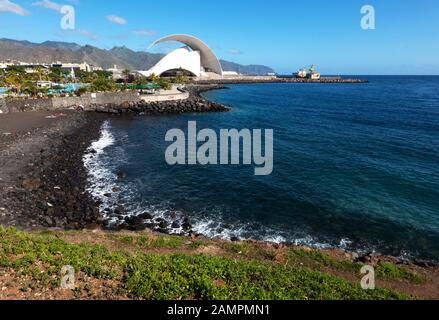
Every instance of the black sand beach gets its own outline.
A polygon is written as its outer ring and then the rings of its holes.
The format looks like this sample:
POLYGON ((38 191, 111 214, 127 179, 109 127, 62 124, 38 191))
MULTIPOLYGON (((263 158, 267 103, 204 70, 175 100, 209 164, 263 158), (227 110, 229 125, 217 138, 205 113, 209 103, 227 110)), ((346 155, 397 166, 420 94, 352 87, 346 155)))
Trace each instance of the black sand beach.
MULTIPOLYGON (((104 221, 99 211, 99 204, 86 192, 87 182, 87 173, 83 163, 83 157, 92 142, 99 139, 102 122, 113 114, 139 113, 144 114, 198 112, 220 112, 229 111, 227 107, 208 101, 201 97, 200 93, 209 90, 225 88, 221 85, 189 86, 190 98, 186 101, 172 102, 112 105, 101 106, 99 112, 76 112, 72 110, 20 112, 16 113, 0 114, 0 195, 0 225, 17 227, 22 230, 28 230, 45 228, 78 229, 88 228, 92 229, 101 227, 104 221)), ((126 223, 116 229, 140 230, 148 227, 135 219, 127 219, 126 223)), ((151 229, 157 227, 150 224, 151 229)))
POLYGON ((1 171, 0 176, 0 224, 6 226, 15 226, 21 229, 36 229, 44 227, 75 228, 83 228, 91 225, 96 227, 100 218, 98 206, 85 191, 87 174, 82 163, 82 157, 85 151, 93 140, 98 138, 102 117, 93 113, 77 113, 70 111, 60 112, 37 112, 4 114, 0 116, 0 149, 1 153, 0 162, 1 171))

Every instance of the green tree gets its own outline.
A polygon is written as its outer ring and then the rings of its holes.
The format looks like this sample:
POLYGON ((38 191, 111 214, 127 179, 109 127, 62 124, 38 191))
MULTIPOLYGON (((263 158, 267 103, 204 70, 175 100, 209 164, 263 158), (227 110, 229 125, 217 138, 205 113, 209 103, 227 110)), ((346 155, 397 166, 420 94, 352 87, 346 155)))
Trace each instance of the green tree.
POLYGON ((39 92, 37 87, 33 82, 29 81, 25 81, 21 87, 20 90, 21 93, 27 94, 33 96, 37 95, 38 93, 39 92))
POLYGON ((147 78, 149 80, 147 81, 153 82, 155 83, 159 81, 159 77, 154 73, 152 74, 147 78))
POLYGON ((125 68, 122 72, 122 76, 124 77, 125 81, 125 83, 128 83, 131 72, 130 70, 126 69, 125 68))
POLYGON ((98 78, 92 82, 91 87, 91 91, 96 92, 96 91, 107 92, 113 91, 117 89, 117 85, 116 84, 112 79, 108 79, 103 77, 100 77, 98 78))
POLYGON ((20 89, 22 82, 19 76, 17 75, 7 75, 5 79, 6 86, 11 87, 17 88, 17 90, 21 90, 20 89))
POLYGON ((89 90, 85 87, 82 87, 80 88, 75 91, 75 95, 78 96, 80 96, 88 91, 89 90))
POLYGON ((163 78, 160 78, 158 83, 160 87, 164 90, 170 90, 172 88, 172 84, 167 80, 163 78))

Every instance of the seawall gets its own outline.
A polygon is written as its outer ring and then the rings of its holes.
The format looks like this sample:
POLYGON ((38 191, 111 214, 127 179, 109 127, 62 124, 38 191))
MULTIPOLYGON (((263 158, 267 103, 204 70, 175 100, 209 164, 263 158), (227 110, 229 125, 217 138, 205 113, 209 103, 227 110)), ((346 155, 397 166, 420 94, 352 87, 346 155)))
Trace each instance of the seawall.
POLYGON ((244 78, 229 78, 210 80, 199 80, 194 82, 195 84, 200 85, 211 85, 216 84, 220 85, 233 84, 249 84, 272 83, 302 83, 307 84, 311 83, 324 84, 355 84, 368 83, 368 80, 358 79, 346 79, 335 77, 330 77, 322 78, 318 80, 314 80, 306 78, 279 78, 257 77, 248 77, 244 78))
POLYGON ((189 98, 181 100, 157 101, 146 101, 142 99, 138 100, 126 101, 122 103, 91 104, 88 108, 89 111, 94 111, 99 113, 120 114, 167 114, 190 113, 219 112, 225 112, 230 111, 229 107, 204 99, 201 95, 202 92, 221 89, 225 89, 225 86, 215 84, 213 85, 205 85, 201 86, 197 85, 188 85, 185 90, 189 98))
POLYGON ((22 112, 42 110, 47 111, 59 111, 81 106, 85 111, 93 111, 101 113, 120 114, 132 113, 143 114, 158 114, 196 112, 224 112, 230 110, 225 106, 209 101, 203 98, 200 94, 203 91, 226 88, 223 85, 189 85, 186 89, 177 94, 154 96, 145 95, 141 96, 134 92, 98 93, 88 93, 78 97, 57 97, 42 99, 0 99, 0 107, 1 113, 5 113, 22 112))
POLYGON ((120 104, 127 101, 140 101, 140 96, 135 92, 117 92, 113 93, 91 93, 85 94, 79 97, 74 96, 72 97, 58 97, 34 99, 30 98, 24 99, 0 99, 0 106, 0 110, 4 113, 21 112, 41 110, 56 111, 82 105, 85 109, 92 105, 99 104, 105 104, 109 103, 120 104))

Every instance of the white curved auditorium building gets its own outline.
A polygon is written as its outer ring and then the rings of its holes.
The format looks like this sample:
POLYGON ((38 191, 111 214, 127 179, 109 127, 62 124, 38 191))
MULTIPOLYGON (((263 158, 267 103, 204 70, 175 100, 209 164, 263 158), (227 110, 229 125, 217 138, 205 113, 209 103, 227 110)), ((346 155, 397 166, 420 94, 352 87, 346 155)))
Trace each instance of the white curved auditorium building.
POLYGON ((195 37, 187 35, 180 34, 178 35, 171 35, 160 39, 154 42, 151 47, 163 42, 174 41, 183 43, 185 46, 173 51, 160 60, 154 67, 146 71, 140 71, 141 74, 148 77, 153 74, 159 76, 167 72, 174 70, 185 70, 197 77, 202 78, 209 78, 213 79, 222 77, 224 73, 218 59, 212 50, 203 42, 199 39, 195 37))

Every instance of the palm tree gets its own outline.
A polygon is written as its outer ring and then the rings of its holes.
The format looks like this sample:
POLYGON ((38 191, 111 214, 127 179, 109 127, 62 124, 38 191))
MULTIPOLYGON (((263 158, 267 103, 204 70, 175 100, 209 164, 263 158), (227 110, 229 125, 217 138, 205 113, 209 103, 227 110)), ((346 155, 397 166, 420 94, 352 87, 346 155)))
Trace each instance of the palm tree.
POLYGON ((159 78, 155 73, 152 73, 148 78, 148 80, 154 83, 158 82, 159 78))

